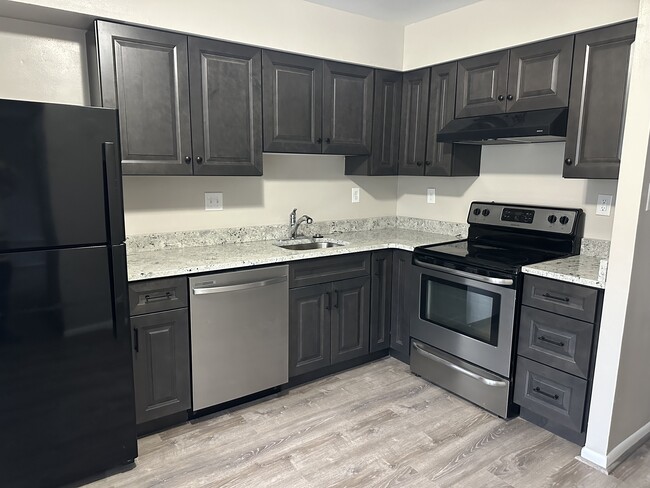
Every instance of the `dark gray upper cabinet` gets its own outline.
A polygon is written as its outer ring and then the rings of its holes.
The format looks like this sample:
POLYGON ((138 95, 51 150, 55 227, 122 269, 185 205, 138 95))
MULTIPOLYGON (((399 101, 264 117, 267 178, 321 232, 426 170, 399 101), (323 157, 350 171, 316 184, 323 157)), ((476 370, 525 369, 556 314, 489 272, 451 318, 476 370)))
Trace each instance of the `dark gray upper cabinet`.
POLYGON ((187 37, 178 34, 98 21, 87 35, 92 104, 119 109, 120 131, 123 169, 123 174, 192 174, 192 157, 187 49, 187 37))
POLYGON ((458 61, 458 70, 456 102, 456 110, 455 114, 457 118, 502 113, 506 111, 506 104, 509 50, 474 57, 458 61))
POLYGON ((372 260, 371 269, 372 273, 371 280, 370 317, 370 353, 382 350, 388 349, 390 345, 390 321, 392 290, 392 262, 393 250, 381 250, 372 253, 372 260))
POLYGON ((262 175, 262 142, 261 49, 200 38, 189 38, 188 46, 190 77, 190 93, 192 120, 192 134, 194 174, 201 175, 262 175))
POLYGON ((134 351, 133 355, 136 411, 136 420, 138 424, 183 411, 191 408, 190 389, 189 328, 187 309, 182 309, 146 314, 131 318, 134 351))
POLYGON ((371 145, 372 122, 373 112, 373 90, 374 70, 371 68, 328 61, 324 61, 323 93, 323 143, 322 152, 326 154, 369 154, 371 145))
POLYGON ((313 58, 264 50, 262 54, 263 84, 263 117, 264 151, 272 152, 321 153, 322 143, 322 105, 323 61, 313 58))
POLYGON ((333 309, 331 327, 331 360, 333 364, 369 354, 369 319, 370 281, 369 277, 362 277, 333 283, 333 309))
POLYGON ((456 90, 457 62, 431 67, 431 73, 428 122, 426 148, 426 157, 424 167, 424 174, 428 176, 478 176, 480 171, 481 146, 444 143, 437 143, 437 133, 449 122, 454 119, 456 90))
POLYGON ((527 45, 510 50, 509 70, 506 100, 507 111, 512 112, 567 107, 569 100, 569 93, 573 53, 574 35, 527 45))
POLYGON ((393 71, 375 70, 373 114, 372 129, 372 147, 370 156, 351 156, 346 158, 345 175, 396 175, 398 171, 402 88, 402 73, 393 71))
POLYGON ((430 69, 426 68, 415 71, 404 73, 403 78, 399 162, 399 174, 406 175, 422 175, 426 156, 426 141, 429 98, 429 91, 430 69))
POLYGON ((571 87, 570 104, 565 151, 565 164, 562 176, 572 178, 618 178, 622 138, 626 104, 631 47, 635 37, 636 22, 627 23, 583 33, 576 36, 571 87))

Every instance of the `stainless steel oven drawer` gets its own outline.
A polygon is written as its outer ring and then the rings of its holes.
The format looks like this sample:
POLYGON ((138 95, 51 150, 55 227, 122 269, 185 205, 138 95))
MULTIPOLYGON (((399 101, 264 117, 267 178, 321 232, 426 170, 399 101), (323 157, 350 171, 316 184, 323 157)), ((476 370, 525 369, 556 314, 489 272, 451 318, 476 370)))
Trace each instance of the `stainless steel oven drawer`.
POLYGON ((594 328, 593 324, 528 307, 522 306, 521 311, 519 340, 518 345, 518 354, 585 379, 588 377, 594 328))
POLYGON ((522 303, 526 305, 588 322, 594 322, 598 295, 598 290, 580 285, 571 284, 534 276, 526 276, 524 280, 522 303))
POLYGON ((519 356, 517 362, 514 399, 515 403, 554 422, 577 432, 582 432, 587 390, 587 381, 533 361, 519 356))
POLYGON ((411 345, 410 366, 411 372, 474 403, 499 416, 505 418, 509 416, 508 405, 510 386, 510 381, 421 342, 412 340, 411 345))

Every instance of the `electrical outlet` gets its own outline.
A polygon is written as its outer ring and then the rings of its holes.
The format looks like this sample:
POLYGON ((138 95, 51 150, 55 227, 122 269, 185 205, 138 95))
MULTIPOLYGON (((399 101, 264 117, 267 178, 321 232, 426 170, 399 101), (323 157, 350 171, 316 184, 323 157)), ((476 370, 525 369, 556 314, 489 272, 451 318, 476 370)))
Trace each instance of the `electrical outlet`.
POLYGON ((359 203, 360 199, 360 190, 358 187, 354 187, 353 189, 352 187, 352 203, 359 203))
POLYGON ((599 215, 609 216, 611 212, 611 207, 613 196, 611 195, 598 195, 596 210, 596 214, 599 215))
POLYGON ((205 192, 205 211, 212 211, 216 210, 218 211, 223 210, 223 193, 219 192, 205 192))
POLYGON ((435 204, 436 199, 435 188, 428 188, 427 191, 427 203, 430 204, 435 204))

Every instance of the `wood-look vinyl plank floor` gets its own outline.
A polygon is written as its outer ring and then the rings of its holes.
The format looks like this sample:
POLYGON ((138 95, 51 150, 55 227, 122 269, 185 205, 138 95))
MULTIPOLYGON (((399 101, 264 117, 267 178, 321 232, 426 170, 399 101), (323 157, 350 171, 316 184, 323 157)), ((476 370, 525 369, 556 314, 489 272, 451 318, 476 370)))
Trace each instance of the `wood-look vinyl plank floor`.
POLYGON ((267 398, 139 439, 139 456, 133 469, 90 483, 87 488, 159 487, 186 488, 258 488, 262 487, 305 488, 335 487, 408 488, 414 487, 549 488, 553 487, 632 488, 650 487, 650 443, 643 446, 608 477, 576 460, 579 447, 521 419, 505 421, 411 374, 407 366, 392 358, 387 358, 319 380, 267 398))

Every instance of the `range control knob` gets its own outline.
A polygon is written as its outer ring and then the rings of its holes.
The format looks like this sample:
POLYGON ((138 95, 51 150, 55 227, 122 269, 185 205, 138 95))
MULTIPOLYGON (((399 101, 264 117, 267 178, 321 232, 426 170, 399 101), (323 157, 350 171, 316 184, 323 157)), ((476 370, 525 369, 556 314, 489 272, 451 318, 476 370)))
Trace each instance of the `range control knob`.
POLYGON ((559 218, 560 224, 565 225, 569 222, 569 218, 567 216, 563 216, 559 218))
POLYGON ((477 216, 481 214, 481 209, 479 208, 475 208, 473 211, 474 215, 478 215, 477 216))
POLYGON ((490 210, 489 209, 485 209, 482 211, 482 215, 485 217, 486 217, 490 214, 490 210))
POLYGON ((547 221, 552 224, 556 222, 557 221, 557 217, 554 215, 549 215, 547 221))

